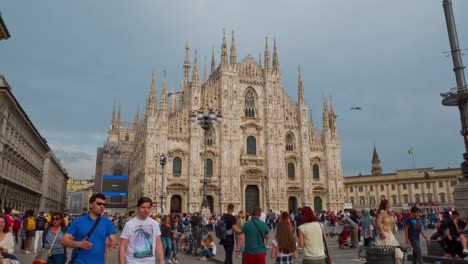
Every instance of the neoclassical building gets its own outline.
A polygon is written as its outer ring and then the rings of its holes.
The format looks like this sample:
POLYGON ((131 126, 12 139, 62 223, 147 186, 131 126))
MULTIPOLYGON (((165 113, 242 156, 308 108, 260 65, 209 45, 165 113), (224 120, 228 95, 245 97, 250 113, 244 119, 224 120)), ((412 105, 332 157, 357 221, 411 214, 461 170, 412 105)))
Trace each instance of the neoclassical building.
POLYGON ((128 125, 114 119, 104 148, 124 153, 125 144, 133 143, 129 161, 113 162, 111 167, 129 171, 129 184, 128 207, 135 208, 137 199, 144 195, 155 199, 158 203, 162 182, 166 198, 164 202, 164 212, 174 211, 191 212, 200 210, 203 194, 204 158, 204 131, 197 123, 190 121, 190 114, 199 109, 213 109, 222 113, 223 121, 214 125, 209 131, 207 140, 208 148, 207 174, 209 181, 207 188, 208 202, 212 212, 223 212, 228 203, 234 203, 237 209, 250 210, 257 206, 275 211, 293 209, 306 204, 317 210, 324 209, 338 210, 342 208, 345 198, 341 160, 341 146, 332 102, 323 99, 322 125, 321 132, 314 124, 304 97, 304 88, 300 70, 298 77, 297 102, 293 101, 284 90, 277 46, 274 41, 272 57, 266 40, 262 63, 249 56, 237 61, 236 46, 233 33, 229 53, 225 34, 222 41, 220 63, 216 64, 213 49, 210 72, 205 69, 202 79, 197 59, 197 53, 195 49, 193 67, 189 58, 190 51, 187 44, 183 67, 184 75, 179 91, 169 93, 165 76, 159 96, 154 74, 152 80, 145 111, 141 118, 137 113, 131 130, 128 125), (172 157, 164 167, 164 182, 162 178, 162 169, 154 156, 159 153, 166 153, 172 157))
POLYGON ((445 208, 454 206, 453 197, 453 189, 457 182, 457 176, 461 174, 460 168, 435 169, 431 167, 427 168, 405 169, 390 173, 382 173, 381 162, 374 146, 371 171, 371 174, 367 175, 348 176, 344 177, 345 192, 346 196, 345 203, 351 203, 353 208, 359 209, 370 208, 377 208, 381 200, 386 199, 390 201, 393 209, 397 210, 414 205, 417 205, 424 208, 434 208, 438 210, 445 208))
POLYGON ((28 209, 44 211, 63 211, 65 207, 66 183, 68 179, 68 173, 55 156, 44 137, 38 131, 12 92, 12 90, 3 75, 0 75, 0 208, 10 207, 23 212, 28 209))

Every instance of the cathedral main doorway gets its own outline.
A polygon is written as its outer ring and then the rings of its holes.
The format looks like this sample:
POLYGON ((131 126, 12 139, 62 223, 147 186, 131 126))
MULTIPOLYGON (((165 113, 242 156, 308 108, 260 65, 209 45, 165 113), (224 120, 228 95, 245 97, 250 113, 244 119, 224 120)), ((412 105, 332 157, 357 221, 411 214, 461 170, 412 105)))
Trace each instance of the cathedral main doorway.
POLYGON ((314 211, 317 212, 321 211, 322 209, 322 201, 321 197, 316 197, 318 196, 314 197, 314 211))
POLYGON ((297 204, 297 198, 295 197, 289 197, 288 202, 288 207, 289 211, 293 210, 291 211, 297 212, 298 207, 297 204))
POLYGON ((246 212, 252 213, 253 209, 260 207, 259 196, 259 190, 257 186, 255 185, 249 185, 246 187, 245 196, 245 206, 246 212))
POLYGON ((182 199, 180 195, 173 195, 171 198, 170 208, 170 212, 176 212, 181 213, 182 199))
POLYGON ((215 212, 214 211, 214 200, 213 196, 209 195, 207 197, 207 203, 211 213, 215 212))

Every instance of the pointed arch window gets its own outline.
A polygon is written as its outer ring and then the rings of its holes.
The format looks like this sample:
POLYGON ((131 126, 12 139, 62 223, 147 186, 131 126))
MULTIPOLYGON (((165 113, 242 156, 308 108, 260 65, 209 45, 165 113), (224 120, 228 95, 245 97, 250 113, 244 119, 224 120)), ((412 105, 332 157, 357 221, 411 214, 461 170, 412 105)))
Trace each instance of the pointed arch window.
POLYGON ((213 160, 211 159, 207 159, 206 166, 206 171, 207 177, 212 177, 213 175, 213 160))
POLYGON ((290 132, 286 137, 286 151, 294 151, 295 149, 295 144, 293 135, 290 132))
POLYGON ((129 135, 127 132, 125 135, 125 141, 129 141, 129 135))
POLYGON ((251 136, 247 137, 247 155, 255 155, 257 154, 256 143, 256 138, 254 136, 251 136))
POLYGON ((314 164, 313 167, 313 179, 317 179, 316 180, 320 179, 320 170, 318 165, 316 164, 314 164))
POLYGON ((117 176, 122 175, 123 175, 123 173, 122 168, 118 167, 120 168, 115 168, 113 172, 113 174, 117 176))
POLYGON ((290 180, 294 180, 295 178, 295 167, 294 163, 288 163, 288 177, 290 180))
POLYGON ((245 117, 255 117, 255 96, 252 90, 250 90, 246 93, 245 98, 245 117))
POLYGON ((182 161, 180 157, 175 157, 173 160, 173 175, 175 176, 179 176, 181 175, 182 167, 182 161))

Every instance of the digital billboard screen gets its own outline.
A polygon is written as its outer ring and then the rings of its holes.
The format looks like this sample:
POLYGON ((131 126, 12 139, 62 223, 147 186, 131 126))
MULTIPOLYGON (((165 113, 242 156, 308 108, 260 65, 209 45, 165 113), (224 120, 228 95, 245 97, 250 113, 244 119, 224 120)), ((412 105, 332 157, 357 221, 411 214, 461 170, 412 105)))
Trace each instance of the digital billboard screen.
POLYGON ((127 196, 128 194, 128 176, 126 175, 104 175, 102 181, 102 193, 107 196, 127 196))

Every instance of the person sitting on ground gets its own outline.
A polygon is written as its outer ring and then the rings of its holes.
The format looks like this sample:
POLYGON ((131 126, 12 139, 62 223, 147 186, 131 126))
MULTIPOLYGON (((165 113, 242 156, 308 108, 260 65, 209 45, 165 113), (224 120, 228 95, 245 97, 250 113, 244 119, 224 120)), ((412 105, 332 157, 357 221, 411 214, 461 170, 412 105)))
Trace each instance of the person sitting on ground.
POLYGON ((462 220, 460 218, 459 212, 455 210, 455 211, 452 212, 452 220, 448 222, 446 232, 447 236, 448 252, 450 256, 455 258, 462 257, 463 257, 463 252, 462 245, 460 239, 460 234, 463 233, 464 228, 465 230, 466 223, 462 220))
POLYGON ((216 246, 211 235, 207 235, 206 239, 203 239, 201 243, 201 250, 199 254, 201 256, 200 259, 201 260, 203 261, 208 260, 209 257, 212 257, 216 255, 216 246))

